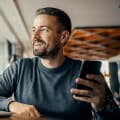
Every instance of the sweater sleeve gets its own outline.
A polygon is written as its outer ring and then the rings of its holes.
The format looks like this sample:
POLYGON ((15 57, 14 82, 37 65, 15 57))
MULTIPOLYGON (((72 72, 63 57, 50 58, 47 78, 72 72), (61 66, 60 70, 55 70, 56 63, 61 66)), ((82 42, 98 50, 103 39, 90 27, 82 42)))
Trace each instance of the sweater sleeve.
POLYGON ((106 100, 104 108, 102 108, 102 109, 98 111, 93 111, 95 112, 95 116, 96 120, 114 120, 116 117, 116 120, 120 120, 120 110, 118 106, 114 100, 113 96, 110 90, 106 84, 106 100))
POLYGON ((16 88, 17 84, 16 86, 16 77, 17 69, 17 65, 18 64, 14 63, 13 64, 4 70, 4 71, 0 76, 0 110, 8 111, 8 104, 12 101, 12 97, 11 97, 16 88))

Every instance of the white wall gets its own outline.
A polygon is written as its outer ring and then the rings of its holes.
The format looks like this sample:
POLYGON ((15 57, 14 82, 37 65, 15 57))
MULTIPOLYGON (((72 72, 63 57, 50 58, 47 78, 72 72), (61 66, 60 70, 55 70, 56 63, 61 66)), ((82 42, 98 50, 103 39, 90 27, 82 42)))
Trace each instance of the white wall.
POLYGON ((120 55, 113 57, 107 60, 110 62, 117 61, 115 62, 120 61, 120 55))
POLYGON ((7 47, 7 42, 5 40, 4 42, 0 42, 0 74, 1 74, 7 65, 8 61, 6 60, 8 60, 7 47))

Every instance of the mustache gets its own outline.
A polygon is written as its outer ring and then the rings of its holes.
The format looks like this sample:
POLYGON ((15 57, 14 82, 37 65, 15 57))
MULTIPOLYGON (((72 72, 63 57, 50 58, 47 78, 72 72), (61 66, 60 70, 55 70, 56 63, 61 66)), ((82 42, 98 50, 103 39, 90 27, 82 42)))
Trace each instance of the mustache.
POLYGON ((36 39, 36 38, 32 40, 32 44, 37 43, 35 42, 46 44, 44 40, 40 39, 36 39))

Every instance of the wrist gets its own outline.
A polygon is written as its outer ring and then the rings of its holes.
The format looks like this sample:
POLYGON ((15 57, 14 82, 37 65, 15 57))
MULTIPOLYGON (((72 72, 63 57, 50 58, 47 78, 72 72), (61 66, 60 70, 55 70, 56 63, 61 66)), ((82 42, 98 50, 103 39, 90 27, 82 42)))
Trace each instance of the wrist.
POLYGON ((97 111, 101 111, 101 110, 105 109, 106 103, 106 99, 102 99, 100 103, 99 101, 99 104, 90 104, 92 105, 92 109, 97 112, 97 111))

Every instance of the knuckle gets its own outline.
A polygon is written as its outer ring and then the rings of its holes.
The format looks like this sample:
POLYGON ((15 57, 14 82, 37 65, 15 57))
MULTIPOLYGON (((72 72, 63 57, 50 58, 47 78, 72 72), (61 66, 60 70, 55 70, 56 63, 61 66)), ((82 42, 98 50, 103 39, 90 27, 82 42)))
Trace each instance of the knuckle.
POLYGON ((31 109, 35 109, 35 108, 32 104, 30 107, 31 109))
POLYGON ((34 109, 35 107, 32 105, 31 105, 26 109, 30 111, 34 109))

